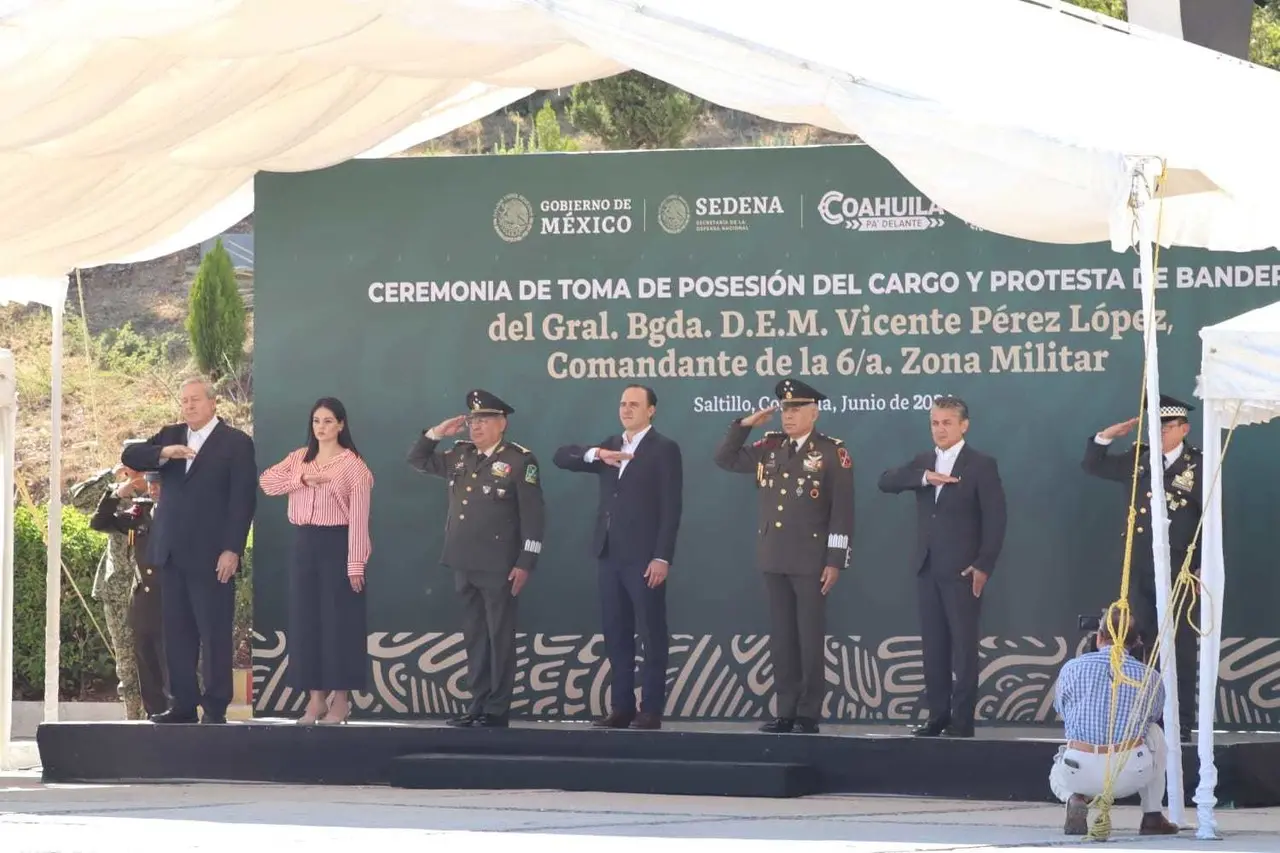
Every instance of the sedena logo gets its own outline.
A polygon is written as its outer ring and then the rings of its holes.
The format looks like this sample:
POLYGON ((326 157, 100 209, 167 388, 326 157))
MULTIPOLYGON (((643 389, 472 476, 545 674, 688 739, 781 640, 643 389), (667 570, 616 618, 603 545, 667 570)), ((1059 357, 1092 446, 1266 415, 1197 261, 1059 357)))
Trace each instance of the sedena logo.
POLYGON ((818 204, 819 217, 829 225, 842 227, 851 231, 921 231, 945 225, 945 211, 930 200, 921 196, 875 197, 848 196, 837 190, 831 190, 824 194, 818 204))
POLYGON ((681 196, 673 194, 664 198, 658 205, 657 214, 658 225, 668 234, 678 234, 685 230, 691 219, 691 210, 687 201, 681 196))

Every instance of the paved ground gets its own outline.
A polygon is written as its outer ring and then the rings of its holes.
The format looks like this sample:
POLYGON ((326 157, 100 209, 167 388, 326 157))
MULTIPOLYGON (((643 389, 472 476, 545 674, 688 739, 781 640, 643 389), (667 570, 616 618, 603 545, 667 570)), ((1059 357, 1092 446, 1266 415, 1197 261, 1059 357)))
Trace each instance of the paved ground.
MULTIPOLYGON (((5 853, 102 853, 121 850, 248 851, 271 853, 318 848, 372 853, 405 844, 434 853, 483 853, 488 850, 553 851, 557 853, 835 853, 899 853, 1001 849, 1001 853, 1046 846, 1081 846, 1060 834, 1062 811, 1052 806, 877 797, 821 796, 788 801, 563 793, 552 791, 498 792, 421 792, 379 788, 332 788, 242 784, 43 786, 35 773, 0 774, 0 852, 5 853)), ((1143 839, 1136 836, 1137 810, 1118 809, 1112 851, 1175 851, 1204 847, 1224 853, 1280 853, 1280 809, 1219 812, 1222 841, 1198 842, 1191 831, 1174 838, 1143 839)))

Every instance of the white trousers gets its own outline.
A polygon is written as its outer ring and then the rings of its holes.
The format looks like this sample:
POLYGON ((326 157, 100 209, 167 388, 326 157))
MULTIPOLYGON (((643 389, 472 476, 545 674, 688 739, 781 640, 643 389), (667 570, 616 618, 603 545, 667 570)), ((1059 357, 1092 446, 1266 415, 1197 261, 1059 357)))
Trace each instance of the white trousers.
POLYGON ((1166 788, 1166 744, 1161 727, 1152 723, 1147 732, 1144 744, 1134 749, 1112 755, 1091 753, 1068 749, 1065 744, 1060 747, 1049 774, 1050 787, 1055 796, 1064 803, 1075 793, 1092 799, 1103 792, 1106 778, 1109 758, 1114 776, 1113 793, 1116 800, 1136 794, 1140 795, 1142 812, 1147 813, 1160 812, 1166 788))

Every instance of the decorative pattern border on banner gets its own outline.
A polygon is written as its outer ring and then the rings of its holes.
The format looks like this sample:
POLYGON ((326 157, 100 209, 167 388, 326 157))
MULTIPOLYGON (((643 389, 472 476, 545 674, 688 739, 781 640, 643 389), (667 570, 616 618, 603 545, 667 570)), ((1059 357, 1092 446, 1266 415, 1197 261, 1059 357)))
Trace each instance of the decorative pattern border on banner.
MULTIPOLYGON (((666 715, 671 718, 726 721, 755 719, 770 716, 772 674, 767 635, 702 636, 674 635, 671 641, 666 715)), ((919 636, 899 636, 872 643, 855 636, 827 637, 825 718, 853 723, 909 723, 923 718, 923 670, 919 636)), ((357 709, 371 716, 402 718, 462 713, 466 704, 464 646, 461 633, 373 633, 367 638, 371 662, 370 693, 356 694, 357 709)), ((518 635, 518 666, 512 713, 548 718, 596 716, 606 712, 609 667, 601 635, 518 635)), ((1026 724, 1054 722, 1053 684, 1061 664, 1084 648, 1085 638, 985 638, 981 643, 979 719, 1026 724)), ((1223 638, 1217 721, 1228 726, 1272 727, 1280 723, 1280 639, 1223 638)), ((272 631, 270 637, 254 632, 253 664, 255 712, 262 715, 301 713, 306 696, 284 685, 288 659, 285 632, 272 631)))

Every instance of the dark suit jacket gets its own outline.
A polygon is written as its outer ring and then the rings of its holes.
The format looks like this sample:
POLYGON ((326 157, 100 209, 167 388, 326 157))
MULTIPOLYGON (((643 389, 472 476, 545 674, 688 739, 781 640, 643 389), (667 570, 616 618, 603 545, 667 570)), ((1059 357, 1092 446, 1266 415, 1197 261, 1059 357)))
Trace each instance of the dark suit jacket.
MULTIPOLYGON (((568 445, 557 449, 554 458, 555 466, 566 470, 597 474, 599 483, 599 500, 592 548, 596 556, 604 556, 606 549, 610 558, 645 566, 654 558, 673 563, 678 530, 682 513, 682 456, 678 444, 651 427, 639 444, 621 477, 617 468, 597 460, 591 463, 583 461, 589 446, 568 445)), ((623 437, 616 433, 595 446, 609 450, 621 450, 623 437)))
MULTIPOLYGON (((1155 596, 1151 527, 1149 506, 1152 494, 1148 445, 1137 443, 1118 453, 1110 452, 1110 446, 1099 445, 1091 435, 1087 440, 1081 467, 1090 475, 1130 485, 1135 472, 1134 453, 1141 454, 1137 464, 1138 484, 1132 558, 1132 564, 1144 570, 1133 573, 1134 582, 1150 596, 1155 596)), ((1163 484, 1170 528, 1168 539, 1171 552, 1171 571, 1175 577, 1180 572, 1196 533, 1201 518, 1203 476, 1201 451, 1188 443, 1184 443, 1181 452, 1163 472, 1163 484)), ((1117 515, 1118 541, 1123 542, 1127 532, 1127 517, 1130 492, 1125 488, 1123 511, 1117 515)), ((1191 571, 1198 571, 1200 564, 1199 548, 1191 553, 1191 571)))
POLYGON ((922 572, 927 559, 932 573, 959 573, 972 566, 992 575, 1002 547, 1006 528, 1006 502, 996 460, 974 449, 966 442, 955 461, 951 475, 960 479, 959 483, 944 485, 935 503, 935 486, 922 483, 925 471, 935 469, 936 455, 932 450, 917 456, 905 466, 884 471, 879 480, 879 490, 889 493, 915 492, 917 507, 917 539, 912 562, 913 571, 922 572))
POLYGON ((159 455, 164 446, 187 444, 187 427, 184 423, 165 426, 145 443, 126 446, 121 458, 124 465, 139 471, 160 471, 164 511, 156 514, 151 531, 148 556, 153 565, 162 566, 171 561, 180 569, 195 571, 211 571, 223 550, 242 556, 256 507, 258 474, 252 438, 220 420, 208 437, 187 471, 185 459, 162 460, 159 455))

